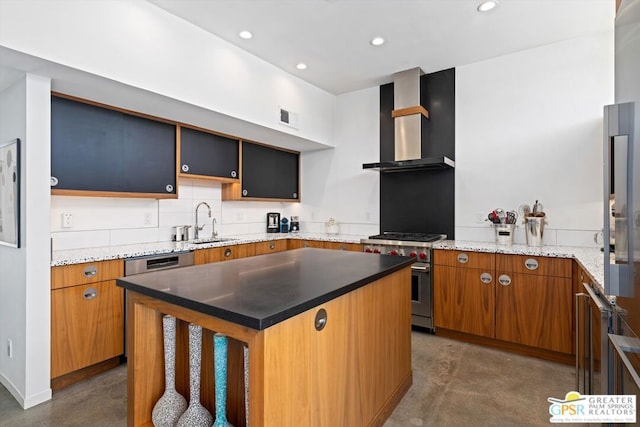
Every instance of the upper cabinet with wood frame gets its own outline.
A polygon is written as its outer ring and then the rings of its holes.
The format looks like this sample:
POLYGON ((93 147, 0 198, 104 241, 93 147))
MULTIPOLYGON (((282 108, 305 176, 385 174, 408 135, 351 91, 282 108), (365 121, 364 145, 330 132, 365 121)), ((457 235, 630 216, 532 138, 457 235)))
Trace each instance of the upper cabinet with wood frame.
POLYGON ((299 182, 299 152, 277 148, 258 143, 243 141, 241 151, 242 163, 241 182, 232 184, 223 184, 222 200, 237 200, 300 201, 299 182))
POLYGON ((157 198, 177 198, 177 127, 173 122, 61 94, 52 94, 51 107, 51 187, 53 195, 157 198))
POLYGON ((226 182, 239 182, 240 175, 239 170, 239 158, 240 142, 238 138, 220 134, 198 128, 182 125, 179 128, 180 164, 179 176, 189 178, 211 180, 226 182))

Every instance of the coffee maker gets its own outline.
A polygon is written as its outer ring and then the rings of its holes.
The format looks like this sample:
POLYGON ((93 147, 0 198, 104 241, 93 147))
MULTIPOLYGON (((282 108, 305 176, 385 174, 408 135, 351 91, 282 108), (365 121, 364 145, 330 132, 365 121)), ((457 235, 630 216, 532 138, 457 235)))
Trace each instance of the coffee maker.
POLYGON ((267 223, 266 232, 269 233, 278 233, 280 230, 280 215, 279 213, 271 212, 272 213, 267 213, 267 223))
POLYGON ((300 230, 299 220, 298 216, 291 216, 290 225, 290 232, 295 233, 299 232, 300 230))

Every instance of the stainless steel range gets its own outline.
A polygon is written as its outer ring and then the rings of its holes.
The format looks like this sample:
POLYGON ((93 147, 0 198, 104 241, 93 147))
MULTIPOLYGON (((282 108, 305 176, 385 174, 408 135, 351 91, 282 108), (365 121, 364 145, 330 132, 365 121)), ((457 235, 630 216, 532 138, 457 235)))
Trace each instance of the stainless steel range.
POLYGON ((367 239, 360 239, 364 247, 364 252, 375 254, 409 256, 414 258, 415 262, 412 266, 412 325, 423 327, 433 331, 433 286, 430 273, 431 265, 431 251, 433 243, 446 239, 446 235, 440 234, 386 232, 379 235, 371 236, 367 239))

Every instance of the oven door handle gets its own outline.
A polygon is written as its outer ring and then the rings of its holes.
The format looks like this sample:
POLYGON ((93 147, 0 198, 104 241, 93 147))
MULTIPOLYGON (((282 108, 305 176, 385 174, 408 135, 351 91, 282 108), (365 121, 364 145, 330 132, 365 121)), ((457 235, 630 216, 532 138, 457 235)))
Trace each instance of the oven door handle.
POLYGON ((428 265, 415 265, 415 264, 411 266, 412 271, 427 272, 429 272, 430 268, 430 266, 428 265))

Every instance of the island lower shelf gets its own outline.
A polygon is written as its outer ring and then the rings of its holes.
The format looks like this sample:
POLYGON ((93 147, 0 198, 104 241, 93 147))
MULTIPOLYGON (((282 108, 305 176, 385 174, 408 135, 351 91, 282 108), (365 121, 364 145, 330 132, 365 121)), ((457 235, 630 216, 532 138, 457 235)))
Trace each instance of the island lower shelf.
POLYGON ((127 325, 128 365, 128 426, 150 426, 153 406, 164 392, 164 372, 162 316, 167 314, 178 318, 176 357, 176 389, 188 399, 188 323, 194 323, 203 327, 201 390, 201 403, 214 414, 213 333, 222 333, 229 338, 228 363, 227 420, 235 426, 246 426, 243 347, 247 345, 249 352, 249 379, 248 383, 249 419, 251 426, 381 426, 412 384, 411 357, 411 310, 410 267, 405 267, 345 294, 262 330, 257 330, 132 291, 127 289, 128 321, 127 325), (316 313, 322 309, 326 310, 326 325, 319 332, 315 326, 316 313))

